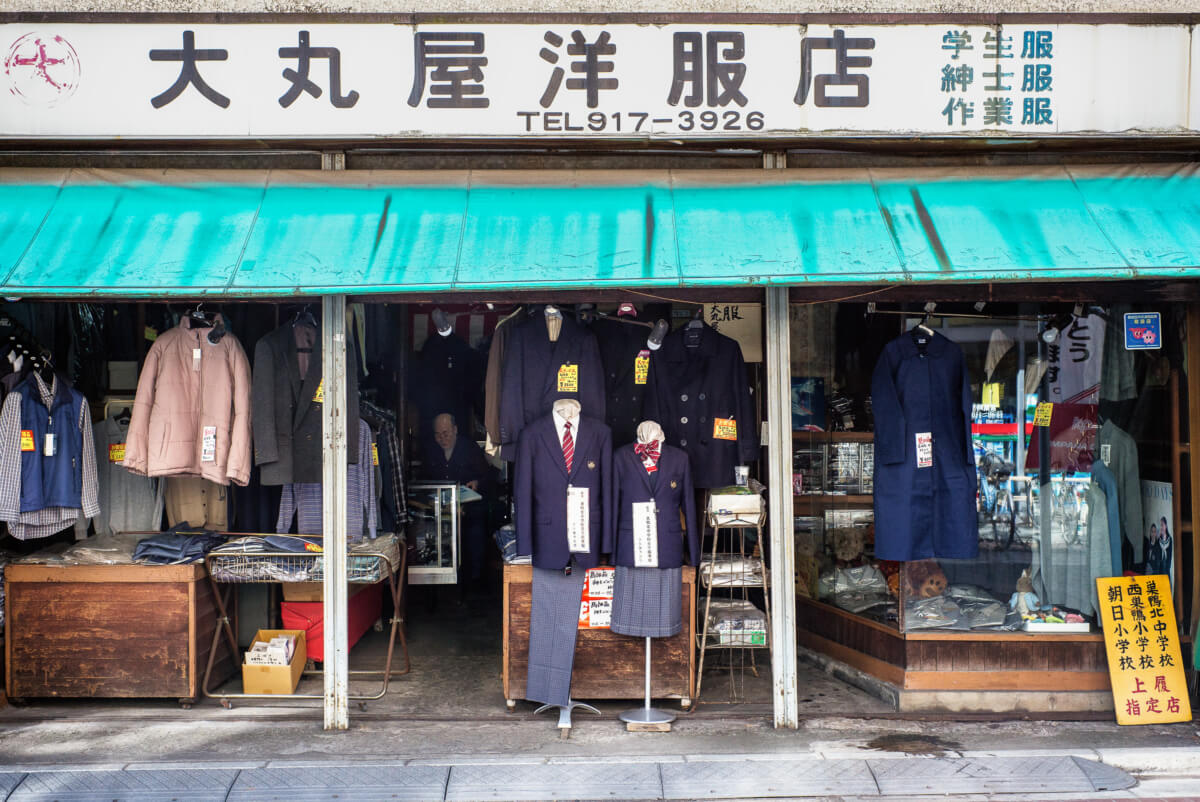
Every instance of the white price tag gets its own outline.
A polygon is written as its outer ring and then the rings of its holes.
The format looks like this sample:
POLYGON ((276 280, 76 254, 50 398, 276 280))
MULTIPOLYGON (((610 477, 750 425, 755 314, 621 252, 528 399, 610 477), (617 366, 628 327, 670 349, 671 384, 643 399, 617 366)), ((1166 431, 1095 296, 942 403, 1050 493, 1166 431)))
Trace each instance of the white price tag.
POLYGON ((657 535, 657 518, 655 501, 637 502, 632 504, 635 567, 658 568, 657 535))
POLYGON ((1111 467, 1111 444, 1100 444, 1100 453, 1101 461, 1107 466, 1111 467))
POLYGON ((916 442, 916 452, 917 468, 924 468, 931 467, 933 463, 932 444, 932 434, 928 432, 915 434, 916 442))
POLYGON ((56 435, 52 433, 46 433, 44 439, 43 455, 49 457, 55 456, 56 451, 56 435))
POLYGON ((197 372, 200 371, 201 363, 201 358, 202 352, 200 348, 192 348, 192 369, 197 372))
POLYGON ((202 434, 202 445, 201 462, 215 462, 217 426, 204 426, 202 434))
POLYGON ((569 549, 571 553, 590 553, 589 500, 589 488, 568 486, 567 509, 567 532, 569 549))

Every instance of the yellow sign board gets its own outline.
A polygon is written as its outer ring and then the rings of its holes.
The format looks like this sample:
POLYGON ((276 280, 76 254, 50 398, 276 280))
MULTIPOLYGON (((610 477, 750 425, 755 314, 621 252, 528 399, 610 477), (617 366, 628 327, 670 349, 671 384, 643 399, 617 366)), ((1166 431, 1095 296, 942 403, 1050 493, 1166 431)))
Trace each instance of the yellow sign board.
POLYGON ((643 385, 647 384, 650 359, 648 350, 643 349, 635 359, 634 372, 634 381, 635 385, 643 385))
POLYGON ((1097 578, 1097 583, 1103 632, 1118 724, 1154 724, 1191 721, 1191 712, 1169 582, 1167 575, 1097 578))
POLYGON ((1048 427, 1050 425, 1053 406, 1052 402, 1040 402, 1036 408, 1034 418, 1034 426, 1048 427))
POLYGON ((579 366, 576 364, 561 364, 557 376, 557 392, 562 393, 575 393, 579 392, 579 380, 578 376, 579 366))
POLYGON ((737 441, 737 423, 735 419, 714 418, 714 426, 713 437, 716 439, 737 441))

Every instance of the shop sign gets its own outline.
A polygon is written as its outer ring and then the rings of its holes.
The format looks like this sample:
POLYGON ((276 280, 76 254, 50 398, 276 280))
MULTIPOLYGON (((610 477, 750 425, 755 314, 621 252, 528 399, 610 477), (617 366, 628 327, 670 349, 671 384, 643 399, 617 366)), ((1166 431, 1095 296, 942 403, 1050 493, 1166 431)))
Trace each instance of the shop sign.
POLYGON ((1097 578, 1101 618, 1118 724, 1152 724, 1191 721, 1191 711, 1168 578, 1164 575, 1097 578))
POLYGON ((533 24, 358 24, 22 23, 0 24, 0 138, 319 138, 656 139, 753 139, 843 135, 898 136, 1163 136, 1200 131, 1200 66, 1195 37, 1187 25, 1058 24, 974 25, 957 24, 579 24, 568 21, 533 24))
POLYGON ((1124 313, 1125 346, 1126 350, 1148 350, 1161 349, 1161 317, 1159 312, 1151 313, 1124 313))
POLYGON ((762 344, 762 305, 755 303, 736 303, 719 302, 705 304, 703 310, 704 318, 714 330, 737 341, 742 351, 744 362, 755 363, 763 361, 762 344))

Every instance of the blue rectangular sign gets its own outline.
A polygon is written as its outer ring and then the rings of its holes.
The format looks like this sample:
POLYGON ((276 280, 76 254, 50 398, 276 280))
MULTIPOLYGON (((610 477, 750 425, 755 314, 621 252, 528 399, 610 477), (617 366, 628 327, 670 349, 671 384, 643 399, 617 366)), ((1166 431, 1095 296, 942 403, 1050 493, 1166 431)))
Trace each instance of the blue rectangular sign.
POLYGON ((1124 318, 1125 344, 1126 350, 1152 350, 1161 348, 1161 318, 1159 312, 1151 313, 1125 313, 1124 318))

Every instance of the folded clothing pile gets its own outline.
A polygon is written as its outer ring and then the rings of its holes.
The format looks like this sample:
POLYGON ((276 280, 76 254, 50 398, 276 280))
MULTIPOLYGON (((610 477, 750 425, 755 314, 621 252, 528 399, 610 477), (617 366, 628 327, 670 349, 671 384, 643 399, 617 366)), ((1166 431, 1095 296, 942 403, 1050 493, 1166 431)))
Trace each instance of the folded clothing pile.
POLYGON ((183 522, 170 529, 139 541, 133 552, 133 559, 138 562, 154 564, 186 564, 202 560, 208 552, 224 542, 224 538, 209 530, 191 527, 187 522, 183 522))

